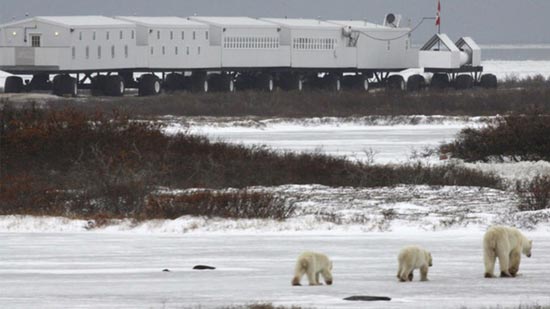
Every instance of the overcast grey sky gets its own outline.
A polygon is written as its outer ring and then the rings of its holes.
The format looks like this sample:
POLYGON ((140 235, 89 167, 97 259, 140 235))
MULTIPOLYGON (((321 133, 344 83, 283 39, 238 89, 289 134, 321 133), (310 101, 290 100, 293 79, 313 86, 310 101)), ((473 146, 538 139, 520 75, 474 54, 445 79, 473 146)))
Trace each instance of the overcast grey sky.
MULTIPOLYGON (((145 15, 156 16, 169 15, 186 16, 195 14, 202 15, 267 17, 295 17, 333 19, 365 19, 379 23, 387 11, 403 14, 406 25, 409 17, 414 25, 424 16, 435 16, 437 0, 0 0, 0 23, 8 22, 13 18, 22 19, 27 12, 30 16, 45 15, 145 15)), ((550 43, 550 29, 548 21, 550 13, 550 0, 442 0, 442 31, 447 33, 454 39, 464 35, 472 36, 480 43, 550 43)), ((436 31, 433 21, 427 21, 413 37, 416 43, 421 43, 436 31)))

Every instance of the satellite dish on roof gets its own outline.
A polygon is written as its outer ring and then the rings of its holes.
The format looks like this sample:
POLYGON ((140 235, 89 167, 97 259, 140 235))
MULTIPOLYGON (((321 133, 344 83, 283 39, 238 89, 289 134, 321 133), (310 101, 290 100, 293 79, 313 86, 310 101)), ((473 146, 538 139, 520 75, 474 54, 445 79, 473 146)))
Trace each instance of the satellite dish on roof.
POLYGON ((401 19, 401 15, 396 15, 392 13, 387 13, 384 19, 384 26, 396 28, 398 28, 400 24, 401 19))

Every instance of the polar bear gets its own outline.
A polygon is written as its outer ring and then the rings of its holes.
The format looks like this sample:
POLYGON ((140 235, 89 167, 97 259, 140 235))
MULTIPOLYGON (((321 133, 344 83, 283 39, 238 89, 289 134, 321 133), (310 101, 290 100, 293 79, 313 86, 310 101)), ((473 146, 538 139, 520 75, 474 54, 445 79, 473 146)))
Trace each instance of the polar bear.
POLYGON ((294 277, 292 280, 292 285, 297 286, 301 285, 300 282, 303 275, 306 274, 310 285, 322 285, 319 281, 319 275, 322 275, 324 280, 327 285, 331 285, 333 281, 332 272, 332 261, 325 255, 320 253, 305 251, 298 257, 295 268, 294 277))
POLYGON ((421 281, 428 281, 427 275, 429 267, 433 265, 431 253, 420 246, 416 246, 407 246, 401 249, 398 256, 398 270, 397 277, 401 282, 412 281, 413 279, 413 273, 414 269, 420 269, 421 277, 421 281))
POLYGON ((499 226, 492 226, 487 231, 484 236, 483 242, 485 271, 485 277, 490 278, 495 277, 493 273, 496 259, 498 256, 501 273, 501 277, 515 277, 518 272, 522 253, 531 258, 532 241, 527 239, 519 230, 513 227, 499 226))

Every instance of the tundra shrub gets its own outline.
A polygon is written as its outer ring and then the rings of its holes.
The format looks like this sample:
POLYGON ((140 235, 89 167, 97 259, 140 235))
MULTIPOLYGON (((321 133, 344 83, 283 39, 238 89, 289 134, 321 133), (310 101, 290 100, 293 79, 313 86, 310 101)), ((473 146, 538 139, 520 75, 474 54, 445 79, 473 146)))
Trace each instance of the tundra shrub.
POLYGON ((506 116, 487 126, 479 129, 467 128, 461 131, 454 142, 441 146, 440 151, 444 153, 450 152, 454 157, 461 158, 467 161, 488 161, 492 159, 503 160, 510 159, 518 161, 523 160, 543 160, 550 161, 550 116, 544 115, 532 114, 530 115, 514 115, 506 116))
POLYGON ((402 184, 414 184, 500 187, 500 178, 457 166, 428 166, 417 164, 398 166, 379 166, 352 162, 348 160, 320 154, 279 153, 265 148, 210 142, 207 138, 186 134, 164 135, 160 126, 153 123, 133 121, 123 114, 115 111, 108 115, 99 112, 87 114, 71 109, 65 110, 11 109, 4 108, 0 113, 0 214, 24 214, 114 218, 149 218, 172 217, 185 214, 206 216, 285 219, 292 211, 277 198, 264 194, 247 192, 233 193, 198 193, 190 196, 156 197, 153 193, 160 187, 180 189, 193 188, 220 189, 229 187, 240 189, 253 186, 275 186, 289 184, 319 184, 329 186, 375 187, 402 184))
POLYGON ((519 206, 520 211, 529 211, 540 210, 550 208, 550 176, 536 176, 533 180, 529 181, 518 181, 516 184, 516 191, 519 196, 521 200, 521 204, 519 206))

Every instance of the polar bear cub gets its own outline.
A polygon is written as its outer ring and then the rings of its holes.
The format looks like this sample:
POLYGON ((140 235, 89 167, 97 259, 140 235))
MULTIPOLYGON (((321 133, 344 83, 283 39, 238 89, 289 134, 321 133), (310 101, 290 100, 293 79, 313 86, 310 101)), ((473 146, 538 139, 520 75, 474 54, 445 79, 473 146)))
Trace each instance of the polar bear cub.
POLYGON ((407 246, 402 248, 398 256, 398 269, 397 278, 402 282, 409 281, 413 281, 413 273, 414 269, 420 269, 421 277, 421 281, 428 281, 427 275, 429 267, 433 266, 431 253, 419 246, 407 246))
POLYGON ((301 285, 300 282, 303 275, 306 274, 310 285, 322 285, 319 281, 319 276, 322 275, 324 280, 327 285, 331 285, 333 281, 332 272, 332 262, 326 255, 319 253, 306 251, 301 254, 298 258, 295 267, 294 277, 292 280, 292 285, 297 286, 301 285))
POLYGON ((485 271, 485 277, 490 278, 495 277, 493 273, 496 259, 498 256, 501 273, 500 277, 515 277, 518 272, 522 253, 528 257, 531 257, 532 241, 528 239, 517 229, 513 227, 499 226, 492 226, 487 231, 484 236, 483 242, 485 271))

